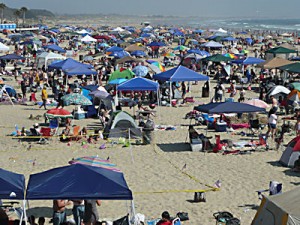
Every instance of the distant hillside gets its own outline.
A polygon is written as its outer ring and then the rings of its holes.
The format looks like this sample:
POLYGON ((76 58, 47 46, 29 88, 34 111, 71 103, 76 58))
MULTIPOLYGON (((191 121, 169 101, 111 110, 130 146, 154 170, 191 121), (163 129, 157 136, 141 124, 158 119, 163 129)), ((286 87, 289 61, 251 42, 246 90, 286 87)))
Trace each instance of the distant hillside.
MULTIPOLYGON (((52 18, 56 16, 50 11, 42 9, 28 9, 28 11, 26 13, 26 19, 34 19, 46 17, 47 18, 52 18)), ((6 7, 4 10, 4 19, 10 20, 14 20, 15 18, 14 13, 17 9, 6 7)), ((22 14, 20 17, 22 18, 22 14)))

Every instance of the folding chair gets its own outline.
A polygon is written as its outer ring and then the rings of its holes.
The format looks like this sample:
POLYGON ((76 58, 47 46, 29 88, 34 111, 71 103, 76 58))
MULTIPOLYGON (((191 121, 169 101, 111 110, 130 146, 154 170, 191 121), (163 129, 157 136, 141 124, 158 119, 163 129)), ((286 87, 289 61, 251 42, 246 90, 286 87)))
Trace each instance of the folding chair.
POLYGON ((70 140, 75 140, 76 142, 79 138, 79 134, 80 126, 74 126, 73 129, 73 133, 71 137, 70 136, 70 140))
POLYGON ((43 144, 48 143, 48 138, 52 136, 51 132, 51 128, 49 127, 42 127, 40 131, 41 137, 39 141, 39 143, 43 144))
POLYGON ((57 134, 58 129, 59 127, 59 123, 58 119, 54 118, 56 119, 51 119, 49 122, 49 128, 53 130, 54 130, 53 135, 57 134))

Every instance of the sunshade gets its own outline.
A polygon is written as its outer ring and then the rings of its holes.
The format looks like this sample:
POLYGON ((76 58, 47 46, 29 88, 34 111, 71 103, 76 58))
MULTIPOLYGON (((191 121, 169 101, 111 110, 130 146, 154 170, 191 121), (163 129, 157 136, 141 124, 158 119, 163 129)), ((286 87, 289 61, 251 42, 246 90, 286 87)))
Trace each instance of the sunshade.
POLYGON ((48 49, 54 51, 60 52, 63 53, 67 51, 63 49, 59 46, 54 44, 49 45, 43 46, 43 48, 48 49))
POLYGON ((145 66, 140 65, 138 66, 137 66, 132 70, 135 74, 137 76, 143 77, 147 75, 148 71, 148 68, 145 66))
POLYGON ((100 158, 96 156, 83 156, 85 157, 81 157, 74 159, 73 158, 70 162, 69 160, 69 164, 78 164, 92 166, 98 167, 110 170, 117 172, 121 172, 117 167, 116 169, 116 165, 112 163, 108 160, 105 160, 100 158))
POLYGON ((159 85, 158 83, 148 79, 144 78, 137 77, 127 81, 117 87, 117 90, 120 91, 131 91, 129 90, 136 91, 157 91, 159 87, 159 85))
POLYGON ((118 85, 125 82, 126 81, 128 80, 124 78, 117 78, 119 79, 115 79, 108 82, 108 84, 118 85))
POLYGON ((76 75, 96 75, 98 71, 92 70, 83 65, 81 65, 70 69, 63 70, 65 71, 63 72, 67 73, 65 74, 69 76, 76 75))
POLYGON ((134 56, 138 56, 142 57, 146 56, 146 53, 142 51, 138 50, 131 52, 131 55, 134 56))
POLYGON ((62 97, 63 102, 64 100, 64 105, 66 105, 67 106, 72 104, 77 105, 92 105, 92 103, 89 99, 82 95, 78 93, 72 93, 67 95, 66 95, 62 97))
POLYGON ((263 108, 267 108, 269 105, 265 102, 259 99, 250 99, 252 100, 248 100, 243 103, 258 107, 263 108))
POLYGON ((25 58, 14 53, 12 54, 8 54, 0 57, 1 60, 21 60, 25 58))
POLYGON ((178 46, 172 49, 174 50, 177 51, 175 50, 183 51, 189 49, 188 47, 181 45, 178 46))
POLYGON ((158 62, 153 60, 146 60, 147 63, 148 61, 148 63, 157 67, 158 67, 161 72, 164 72, 165 70, 165 68, 161 65, 162 64, 158 62))
POLYGON ((26 195, 26 199, 30 200, 63 199, 90 199, 113 200, 132 200, 132 192, 128 187, 124 177, 123 173, 113 171, 99 167, 76 164, 52 169, 39 173, 30 175, 26 195))
POLYGON ((134 75, 134 74, 131 70, 127 69, 122 71, 118 70, 112 73, 110 77, 109 76, 109 81, 119 78, 131 79, 134 75))
POLYGON ((135 58, 130 56, 126 56, 126 57, 116 60, 116 63, 119 64, 124 63, 139 62, 143 62, 143 60, 135 58))
POLYGON ((300 73, 300 63, 294 63, 290 64, 284 66, 278 67, 278 69, 293 73, 300 73))
POLYGON ((162 42, 152 42, 148 44, 147 45, 147 46, 154 47, 158 47, 167 46, 162 42))
POLYGON ((232 63, 246 65, 251 65, 263 63, 265 60, 258 58, 252 57, 248 57, 244 59, 233 60, 232 63))
POLYGON ((176 57, 176 54, 175 54, 171 52, 166 52, 168 53, 163 54, 163 56, 168 57, 176 57))
POLYGON ((0 199, 17 199, 19 200, 24 199, 25 183, 25 179, 24 175, 15 173, 2 169, 0 169, 0 199))
POLYGON ((276 57, 269 60, 266 60, 266 61, 259 64, 256 66, 264 69, 272 69, 276 68, 290 64, 294 63, 290 61, 282 58, 276 57))
POLYGON ((49 109, 45 114, 46 117, 51 118, 71 118, 73 117, 71 113, 68 111, 64 109, 60 108, 52 108, 54 109, 49 109))
POLYGON ((109 93, 105 91, 97 90, 90 92, 89 95, 94 97, 95 98, 104 99, 108 97, 109 95, 109 93))
POLYGON ((201 59, 204 61, 220 62, 226 62, 231 61, 233 60, 229 57, 227 57, 221 54, 214 54, 216 55, 209 56, 205 58, 201 59))
POLYGON ((175 82, 186 81, 200 81, 209 80, 209 77, 198 73, 183 66, 179 66, 169 70, 153 76, 154 79, 164 81, 171 81, 175 82))
POLYGON ((220 103, 209 103, 207 104, 194 107, 194 109, 198 111, 212 114, 215 113, 215 114, 222 113, 243 113, 258 112, 262 112, 266 110, 263 108, 258 107, 243 103, 235 102, 222 102, 220 103))
POLYGON ((300 91, 300 82, 293 82, 295 83, 291 83, 290 85, 292 88, 297 90, 300 91))

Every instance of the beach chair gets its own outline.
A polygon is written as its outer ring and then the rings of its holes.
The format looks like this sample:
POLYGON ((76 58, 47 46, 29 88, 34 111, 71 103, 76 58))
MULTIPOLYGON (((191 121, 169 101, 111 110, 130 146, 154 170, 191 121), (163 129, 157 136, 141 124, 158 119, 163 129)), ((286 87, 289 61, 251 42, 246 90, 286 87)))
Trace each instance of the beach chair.
POLYGON ((79 140, 79 136, 80 126, 74 126, 73 129, 73 133, 71 137, 70 136, 70 140, 75 140, 75 141, 79 140))
POLYGON ((224 145, 225 147, 226 145, 227 144, 222 144, 221 141, 220 135, 215 135, 216 143, 215 147, 213 148, 213 152, 217 153, 218 152, 222 150, 224 145))
POLYGON ((264 125, 260 124, 258 119, 254 119, 256 120, 249 120, 250 130, 252 135, 253 135, 261 131, 264 127, 264 125))
POLYGON ((54 118, 56 119, 51 119, 49 122, 49 127, 52 131, 52 134, 55 135, 56 135, 59 127, 59 123, 58 119, 54 118))
POLYGON ((50 127, 42 127, 40 131, 41 137, 39 141, 40 144, 43 144, 48 143, 48 139, 53 135, 51 133, 52 131, 50 127))

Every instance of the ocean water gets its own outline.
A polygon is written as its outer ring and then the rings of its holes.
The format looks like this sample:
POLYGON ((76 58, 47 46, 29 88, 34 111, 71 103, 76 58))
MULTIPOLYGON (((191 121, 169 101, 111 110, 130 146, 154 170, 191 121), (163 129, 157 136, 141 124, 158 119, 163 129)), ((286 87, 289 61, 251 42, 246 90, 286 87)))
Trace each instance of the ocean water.
POLYGON ((240 30, 275 30, 295 32, 300 31, 300 19, 219 19, 213 20, 208 19, 199 21, 196 20, 187 22, 189 26, 196 27, 215 28, 219 28, 221 27, 225 29, 240 30))

